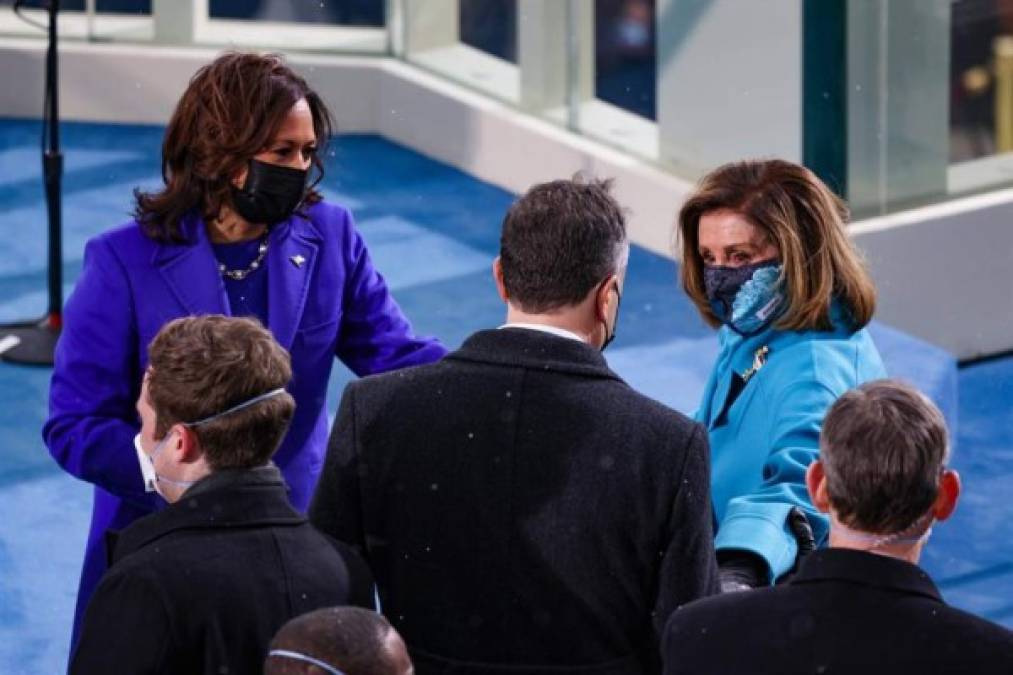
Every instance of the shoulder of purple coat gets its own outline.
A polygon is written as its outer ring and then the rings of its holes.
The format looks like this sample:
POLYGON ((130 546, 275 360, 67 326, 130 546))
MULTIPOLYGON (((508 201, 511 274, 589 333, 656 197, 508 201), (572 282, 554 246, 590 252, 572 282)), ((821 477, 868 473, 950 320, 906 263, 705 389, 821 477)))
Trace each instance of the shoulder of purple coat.
POLYGON ((303 227, 314 229, 319 238, 326 240, 331 239, 342 239, 347 236, 347 232, 353 225, 353 218, 351 212, 342 205, 325 201, 321 201, 305 209, 306 218, 296 219, 303 227))
POLYGON ((105 231, 95 236, 88 242, 89 246, 93 244, 103 244, 122 260, 134 259, 140 256, 145 260, 149 260, 152 255, 161 245, 146 235, 137 220, 132 220, 105 231))

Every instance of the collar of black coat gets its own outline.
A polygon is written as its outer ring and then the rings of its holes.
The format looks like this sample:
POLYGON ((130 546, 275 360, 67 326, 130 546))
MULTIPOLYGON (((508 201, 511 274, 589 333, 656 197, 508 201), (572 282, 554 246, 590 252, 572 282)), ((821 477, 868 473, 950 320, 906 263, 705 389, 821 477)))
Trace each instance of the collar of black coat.
POLYGON ((107 550, 111 552, 110 564, 172 533, 182 530, 244 528, 255 526, 297 526, 308 521, 292 507, 287 497, 287 487, 279 469, 272 464, 263 467, 217 471, 202 479, 186 491, 180 500, 162 510, 139 519, 120 532, 107 535, 107 550))
POLYGON ((833 580, 844 581, 874 587, 922 595, 941 602, 942 598, 936 586, 926 572, 916 565, 896 558, 858 550, 838 548, 829 548, 816 551, 807 557, 790 583, 801 584, 833 580))
POLYGON ((447 355, 446 359, 521 367, 612 379, 622 381, 608 366, 600 351, 582 342, 540 331, 523 328, 506 327, 499 329, 483 330, 475 333, 465 340, 460 349, 447 355))

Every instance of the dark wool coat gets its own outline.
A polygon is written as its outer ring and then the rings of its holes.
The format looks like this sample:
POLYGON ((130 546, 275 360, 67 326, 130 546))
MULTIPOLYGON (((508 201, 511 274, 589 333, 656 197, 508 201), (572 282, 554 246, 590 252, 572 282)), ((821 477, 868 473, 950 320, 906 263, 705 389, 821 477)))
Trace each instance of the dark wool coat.
POLYGON ((921 568, 905 561, 866 552, 834 548, 817 551, 805 560, 798 574, 786 585, 710 598, 686 605, 674 613, 667 628, 664 653, 666 675, 712 674, 797 675, 860 673, 864 675, 1008 675, 1013 672, 1013 632, 945 604, 933 582, 921 568))
POLYGON ((179 502, 133 523, 114 542, 111 564, 87 607, 80 639, 70 667, 71 674, 148 673, 227 674, 260 673, 271 637, 288 619, 321 607, 350 604, 373 607, 372 580, 361 559, 346 547, 320 534, 288 502, 285 485, 278 469, 272 466, 250 470, 226 471, 213 474, 190 488, 179 502))
POLYGON ((717 591, 706 433, 700 425, 633 390, 608 368, 600 353, 584 343, 526 328, 479 331, 441 362, 355 381, 345 391, 309 517, 323 531, 361 547, 376 577, 384 612, 407 642, 418 673, 493 673, 508 665, 510 674, 543 673, 550 667, 576 673, 643 673, 658 670, 658 636, 667 616, 680 604, 717 591))

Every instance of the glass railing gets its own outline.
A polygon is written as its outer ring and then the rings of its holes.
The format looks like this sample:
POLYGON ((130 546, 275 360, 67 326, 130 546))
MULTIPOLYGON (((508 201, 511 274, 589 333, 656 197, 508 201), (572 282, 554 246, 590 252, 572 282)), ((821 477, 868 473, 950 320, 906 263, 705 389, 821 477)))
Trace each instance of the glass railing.
MULTIPOLYGON (((231 46, 289 51, 391 55, 552 123, 597 140, 690 180, 722 163, 745 157, 776 156, 808 164, 845 196, 858 216, 876 214, 1013 184, 1013 0, 532 0, 64 0, 60 34, 67 39, 231 46)), ((0 35, 44 35, 9 11, 14 0, 0 0, 0 35)), ((38 23, 45 19, 41 0, 28 0, 24 14, 38 23)))
MULTIPOLYGON (((59 19, 60 35, 62 39, 82 39, 94 41, 120 41, 143 42, 153 39, 152 0, 61 0, 59 19)), ((41 30, 47 23, 47 0, 27 0, 17 3, 12 0, 0 0, 0 35, 17 36, 46 36, 41 30), (15 4, 22 6, 20 17, 11 10, 15 4)))

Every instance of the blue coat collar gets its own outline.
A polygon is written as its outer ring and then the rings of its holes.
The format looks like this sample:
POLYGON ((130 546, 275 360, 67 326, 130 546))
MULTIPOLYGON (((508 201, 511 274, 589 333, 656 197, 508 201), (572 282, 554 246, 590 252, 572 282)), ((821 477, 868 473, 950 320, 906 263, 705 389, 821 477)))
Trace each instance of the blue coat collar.
MULTIPOLYGON (((771 326, 753 336, 745 337, 723 325, 718 331, 719 353, 709 381, 706 387, 697 418, 712 430, 719 420, 718 410, 714 410, 715 405, 722 405, 728 396, 732 381, 731 373, 743 374, 752 366, 757 350, 765 346, 769 349, 767 359, 777 359, 777 353, 800 341, 811 339, 814 331, 785 331, 771 326)), ((831 306, 831 318, 834 328, 826 332, 827 336, 844 337, 850 336, 854 331, 853 323, 850 319, 848 311, 840 301, 835 299, 831 306)))

